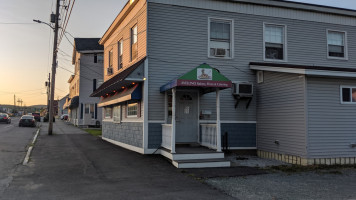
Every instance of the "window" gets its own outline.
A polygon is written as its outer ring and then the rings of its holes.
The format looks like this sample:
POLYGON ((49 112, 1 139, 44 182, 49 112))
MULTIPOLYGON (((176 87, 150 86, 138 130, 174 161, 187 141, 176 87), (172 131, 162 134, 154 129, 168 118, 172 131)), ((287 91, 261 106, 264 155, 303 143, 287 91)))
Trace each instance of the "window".
POLYGON ((122 69, 123 65, 122 59, 123 55, 122 57, 123 53, 123 40, 120 40, 118 43, 118 69, 122 69))
POLYGON ((110 107, 105 107, 105 119, 111 119, 112 117, 112 108, 110 107))
POLYGON ((97 54, 94 54, 94 63, 97 63, 97 54))
POLYGON ((127 115, 128 117, 132 117, 136 116, 135 117, 137 116, 138 108, 138 103, 130 103, 132 104, 128 104, 127 109, 127 115))
POLYGON ((113 121, 119 123, 120 123, 121 119, 121 106, 115 106, 113 109, 113 121))
POLYGON ((94 117, 95 112, 94 114, 95 109, 94 108, 94 104, 90 104, 90 114, 92 119, 94 119, 95 115, 94 117))
POLYGON ((351 103, 356 104, 356 86, 352 87, 346 86, 341 86, 341 102, 344 103, 351 103))
POLYGON ((135 25, 135 26, 131 28, 131 61, 137 58, 138 54, 137 43, 137 25, 135 25))
POLYGON ((111 49, 109 52, 109 68, 112 68, 113 64, 113 52, 111 49))
POLYGON ((101 54, 97 54, 97 62, 99 63, 103 63, 103 55, 101 54))
POLYGON ((85 104, 85 114, 89 114, 90 112, 90 104, 85 104))
POLYGON ((328 53, 328 57, 331 58, 347 58, 346 55, 346 32, 344 32, 332 31, 328 30, 327 35, 328 53))
POLYGON ((232 26, 233 22, 232 20, 228 20, 216 19, 209 18, 209 54, 208 52, 209 57, 231 58, 232 56, 232 26))
POLYGON ((285 25, 265 24, 264 25, 264 59, 269 60, 286 60, 286 27, 285 25))

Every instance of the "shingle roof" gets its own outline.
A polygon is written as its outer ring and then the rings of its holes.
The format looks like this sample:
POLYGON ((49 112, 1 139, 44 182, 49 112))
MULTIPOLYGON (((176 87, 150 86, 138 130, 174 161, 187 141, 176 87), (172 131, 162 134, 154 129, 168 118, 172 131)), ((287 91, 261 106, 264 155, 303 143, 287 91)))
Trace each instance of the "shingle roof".
POLYGON ((100 39, 101 38, 76 38, 74 39, 76 51, 80 52, 80 51, 97 50, 104 50, 104 47, 98 43, 100 39))

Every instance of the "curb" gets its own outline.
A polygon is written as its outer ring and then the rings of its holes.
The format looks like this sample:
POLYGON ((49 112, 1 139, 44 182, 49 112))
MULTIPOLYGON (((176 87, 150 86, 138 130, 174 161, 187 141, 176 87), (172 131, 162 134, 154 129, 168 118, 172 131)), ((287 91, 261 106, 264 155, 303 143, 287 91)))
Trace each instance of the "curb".
POLYGON ((25 165, 27 165, 29 161, 30 156, 34 145, 37 139, 38 135, 40 131, 40 126, 37 130, 37 131, 32 141, 31 145, 28 149, 27 153, 22 164, 25 165))

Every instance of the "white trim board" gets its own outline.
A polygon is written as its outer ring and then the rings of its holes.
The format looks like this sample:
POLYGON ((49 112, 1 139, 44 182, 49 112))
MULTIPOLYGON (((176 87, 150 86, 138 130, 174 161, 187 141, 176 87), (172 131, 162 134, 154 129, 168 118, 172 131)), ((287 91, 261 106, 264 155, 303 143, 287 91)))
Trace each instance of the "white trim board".
POLYGON ((102 138, 102 139, 113 144, 124 148, 129 150, 134 151, 141 154, 144 154, 144 149, 140 148, 130 145, 120 142, 110 139, 103 137, 102 138))
POLYGON ((277 72, 288 73, 300 74, 307 75, 323 76, 336 77, 345 77, 356 78, 356 72, 349 72, 335 71, 323 70, 303 69, 290 68, 280 67, 259 66, 254 65, 250 65, 250 69, 254 70, 267 71, 277 72))

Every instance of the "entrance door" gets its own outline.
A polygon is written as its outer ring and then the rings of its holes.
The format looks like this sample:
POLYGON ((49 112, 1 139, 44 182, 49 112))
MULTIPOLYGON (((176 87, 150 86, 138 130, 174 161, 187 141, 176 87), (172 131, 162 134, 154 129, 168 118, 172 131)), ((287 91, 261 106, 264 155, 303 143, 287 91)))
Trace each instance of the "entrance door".
POLYGON ((177 91, 177 98, 176 103, 177 101, 176 120, 176 142, 179 143, 189 143, 198 142, 198 124, 197 126, 198 121, 197 98, 197 92, 183 92, 177 91))

